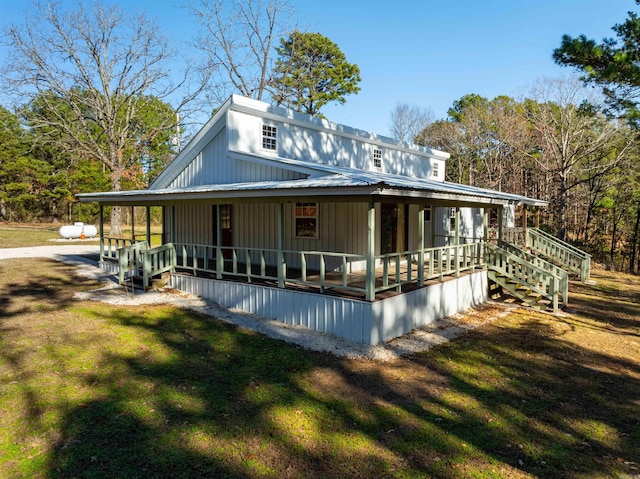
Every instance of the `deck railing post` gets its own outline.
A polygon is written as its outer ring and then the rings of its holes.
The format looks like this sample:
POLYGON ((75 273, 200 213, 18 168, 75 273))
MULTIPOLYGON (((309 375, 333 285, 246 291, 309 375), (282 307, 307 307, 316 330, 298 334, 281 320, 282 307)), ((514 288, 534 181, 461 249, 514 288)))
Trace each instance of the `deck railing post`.
POLYGON ((368 209, 368 230, 367 228, 368 236, 367 244, 366 279, 366 301, 373 301, 375 298, 375 259, 374 255, 375 245, 375 204, 371 202, 368 209))

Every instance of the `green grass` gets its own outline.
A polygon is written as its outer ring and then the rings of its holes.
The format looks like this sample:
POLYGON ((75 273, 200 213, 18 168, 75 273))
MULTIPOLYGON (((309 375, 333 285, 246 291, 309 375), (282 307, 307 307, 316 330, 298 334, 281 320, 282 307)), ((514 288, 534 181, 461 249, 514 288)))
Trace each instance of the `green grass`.
MULTIPOLYGON (((84 243, 94 241, 97 245, 98 239, 81 241, 68 240, 59 242, 52 242, 60 238, 59 231, 60 225, 38 225, 0 224, 0 248, 10 248, 51 245, 67 245, 84 243)), ((161 241, 161 226, 152 226, 152 246, 160 245, 161 241)), ((140 240, 144 236, 146 229, 146 225, 136 225, 136 235, 140 240)), ((131 238, 131 229, 123 228, 123 237, 127 238, 131 238)))
POLYGON ((85 478, 175 477, 282 478, 286 477, 441 478, 587 478, 635 477, 640 471, 640 278, 599 274, 597 286, 573 285, 572 314, 560 318, 518 310, 458 340, 419 355, 388 363, 348 360, 311 352, 189 312, 165 306, 120 307, 72 300, 73 292, 95 286, 74 276, 71 268, 54 262, 13 260, 0 263, 0 477, 85 478))

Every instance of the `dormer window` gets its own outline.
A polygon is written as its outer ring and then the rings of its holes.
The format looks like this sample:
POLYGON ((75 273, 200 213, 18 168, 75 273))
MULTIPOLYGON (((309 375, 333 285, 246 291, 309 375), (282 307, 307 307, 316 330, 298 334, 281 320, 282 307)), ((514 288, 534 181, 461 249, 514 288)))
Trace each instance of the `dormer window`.
POLYGON ((439 178, 439 162, 435 161, 432 164, 432 177, 435 178, 439 178))
POLYGON ((277 127, 269 125, 262 125, 262 147, 264 150, 277 151, 277 127))
POLYGON ((382 167, 382 150, 378 149, 374 149, 373 152, 373 164, 375 168, 381 169, 382 167))

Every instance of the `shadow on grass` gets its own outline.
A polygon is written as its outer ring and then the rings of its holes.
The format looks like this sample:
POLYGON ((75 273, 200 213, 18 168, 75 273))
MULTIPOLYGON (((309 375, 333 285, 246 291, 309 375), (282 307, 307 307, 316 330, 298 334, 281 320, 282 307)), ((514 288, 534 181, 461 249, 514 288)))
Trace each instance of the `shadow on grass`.
MULTIPOLYGON (((61 414, 51 452, 40 475, 52 478, 207 477, 251 478, 268 477, 445 477, 614 477, 634 474, 640 451, 640 365, 595 345, 572 340, 571 334, 583 325, 573 318, 560 321, 544 315, 514 315, 429 352, 391 363, 343 360, 309 352, 193 313, 165 307, 122 308, 99 306, 83 309, 83 321, 96 329, 64 335, 48 347, 48 362, 68 364, 62 371, 66 387, 87 392, 81 399, 65 392, 56 412, 61 414), (93 348, 98 359, 84 368, 80 355, 93 348)), ((43 388, 30 387, 31 401, 43 409, 50 374, 32 373, 43 388)), ((593 334, 607 334, 607 312, 603 309, 593 334)), ((18 353, 5 342, 1 355, 6 358, 18 353)), ((66 305, 64 297, 52 297, 53 304, 66 305)), ((14 364, 27 373, 24 360, 14 364)), ((631 322, 627 333, 639 328, 631 322)))

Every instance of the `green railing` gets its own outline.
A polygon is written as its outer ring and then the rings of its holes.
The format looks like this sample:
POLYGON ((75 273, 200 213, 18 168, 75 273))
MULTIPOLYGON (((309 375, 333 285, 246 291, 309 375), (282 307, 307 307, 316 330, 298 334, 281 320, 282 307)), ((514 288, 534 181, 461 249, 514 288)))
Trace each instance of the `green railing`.
POLYGON ((589 280, 590 276, 590 269, 591 255, 537 228, 527 228, 526 242, 525 246, 535 252, 563 265, 566 269, 579 275, 582 282, 589 280))
POLYGON ((136 276, 142 276, 143 282, 143 288, 148 288, 152 277, 165 272, 174 270, 176 262, 176 253, 174 245, 169 243, 155 248, 149 248, 147 241, 140 241, 118 249, 117 256, 119 267, 118 276, 119 284, 125 284, 128 272, 129 278, 136 276))
POLYGON ((129 273, 129 277, 135 276, 141 272, 143 264, 143 252, 149 249, 146 241, 134 243, 122 247, 117 250, 117 256, 119 267, 118 276, 119 280, 119 284, 125 284, 126 274, 129 273))
POLYGON ((127 247, 133 244, 134 242, 131 238, 113 237, 103 237, 100 241, 100 260, 109 259, 118 259, 118 250, 124 247, 127 247))
POLYGON ((375 293, 391 289, 401 290, 402 286, 407 284, 416 283, 421 287, 426 280, 437 279, 442 280, 444 276, 459 276, 461 272, 472 270, 484 265, 484 242, 427 248, 423 250, 409 251, 380 255, 375 257, 376 264, 381 264, 382 269, 381 284, 376 286, 375 293))
POLYGON ((559 277, 559 291, 562 297, 562 303, 566 306, 568 303, 568 292, 569 276, 568 272, 554 264, 549 262, 514 245, 505 241, 503 241, 501 245, 503 249, 548 272, 559 277))
POLYGON ((164 245, 142 251, 143 287, 146 289, 150 284, 152 277, 167 272, 173 272, 177 263, 176 258, 176 250, 173 244, 169 243, 164 245))
POLYGON ((422 286, 425 281, 451 275, 458 276, 463 272, 484 266, 484 242, 457 245, 431 248, 375 256, 373 263, 380 269, 372 275, 366 275, 367 256, 363 255, 335 252, 278 250, 274 249, 239 247, 219 247, 211 245, 176 243, 176 268, 191 271, 194 275, 200 272, 215 275, 216 278, 235 277, 251 282, 255 279, 277 282, 279 288, 288 284, 318 287, 322 293, 327 288, 339 289, 364 294, 368 293, 367 282, 369 277, 375 284, 372 290, 376 293, 392 289, 401 290, 404 285, 413 283, 422 286))
POLYGON ((560 278, 552 273, 541 268, 507 251, 492 244, 487 244, 485 259, 488 268, 526 287, 548 299, 551 301, 554 313, 558 312, 558 300, 560 285, 560 278))

